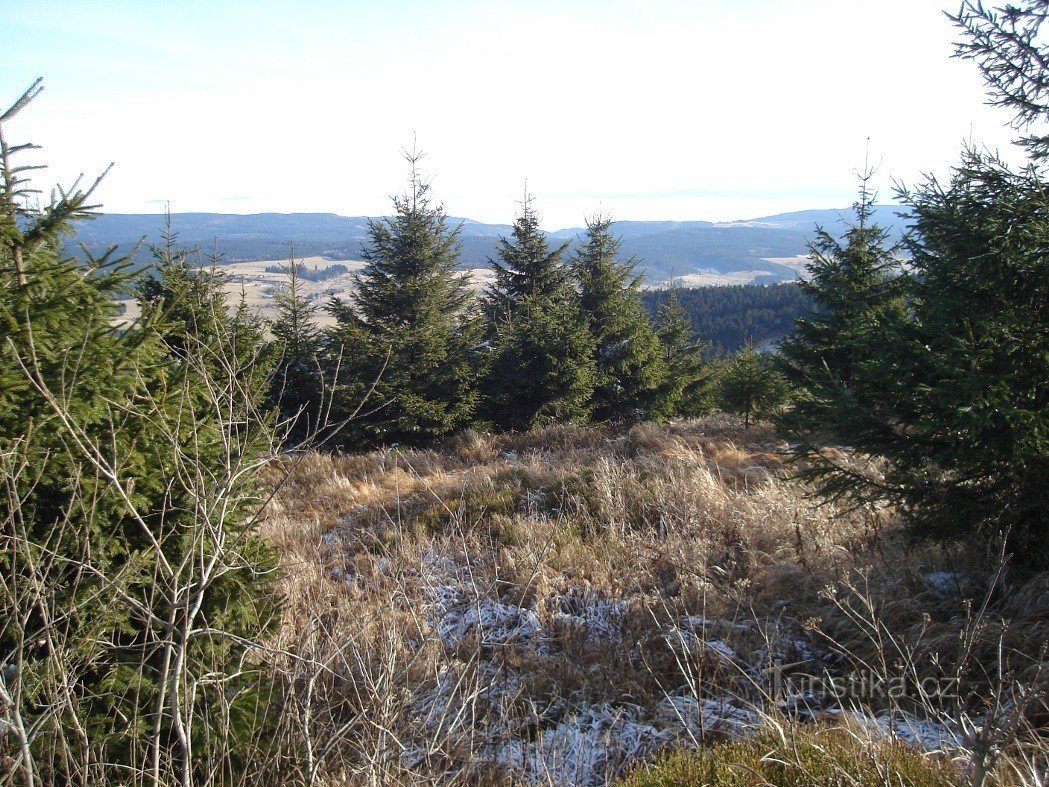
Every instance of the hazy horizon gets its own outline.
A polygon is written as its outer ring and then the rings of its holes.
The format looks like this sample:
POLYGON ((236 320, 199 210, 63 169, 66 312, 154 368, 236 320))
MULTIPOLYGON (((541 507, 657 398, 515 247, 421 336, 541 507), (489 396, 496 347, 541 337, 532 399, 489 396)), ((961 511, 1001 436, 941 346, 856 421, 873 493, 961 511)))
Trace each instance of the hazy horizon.
MULTIPOLYGON (((816 205, 793 211, 787 211, 717 220, 700 217, 685 219, 661 218, 639 219, 628 216, 620 217, 613 217, 613 226, 618 223, 654 223, 675 222, 684 223, 707 222, 717 224, 732 224, 803 213, 837 211, 842 213, 844 218, 848 220, 852 204, 844 205, 816 205)), ((387 218, 393 216, 389 211, 376 214, 350 214, 333 211, 318 210, 314 211, 264 211, 238 212, 234 210, 210 211, 182 211, 171 209, 171 216, 189 215, 241 216, 245 217, 265 215, 287 216, 304 215, 327 215, 350 219, 374 219, 387 218)), ((512 226, 512 216, 504 221, 483 221, 472 216, 459 215, 446 212, 447 218, 452 221, 469 221, 491 226, 497 225, 512 226)), ((164 217, 166 211, 162 207, 156 210, 148 210, 129 212, 102 210, 103 215, 116 216, 127 215, 164 217)), ((577 223, 560 226, 545 226, 544 232, 559 232, 585 228, 585 217, 577 223)), ((895 208, 896 204, 880 200, 875 206, 879 208, 895 208)))

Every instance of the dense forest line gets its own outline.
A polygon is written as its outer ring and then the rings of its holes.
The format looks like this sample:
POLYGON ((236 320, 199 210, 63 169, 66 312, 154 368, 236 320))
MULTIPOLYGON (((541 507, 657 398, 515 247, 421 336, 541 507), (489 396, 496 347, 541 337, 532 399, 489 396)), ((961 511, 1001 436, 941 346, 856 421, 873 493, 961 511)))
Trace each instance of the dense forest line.
MULTIPOLYGON (((673 294, 687 317, 694 333, 710 345, 710 352, 717 356, 730 356, 750 342, 760 347, 776 342, 793 330, 796 320, 813 309, 812 299, 796 282, 774 285, 744 285, 716 286, 673 290, 673 294)), ((671 297, 671 290, 654 289, 644 292, 643 300, 650 315, 655 316, 671 297)))

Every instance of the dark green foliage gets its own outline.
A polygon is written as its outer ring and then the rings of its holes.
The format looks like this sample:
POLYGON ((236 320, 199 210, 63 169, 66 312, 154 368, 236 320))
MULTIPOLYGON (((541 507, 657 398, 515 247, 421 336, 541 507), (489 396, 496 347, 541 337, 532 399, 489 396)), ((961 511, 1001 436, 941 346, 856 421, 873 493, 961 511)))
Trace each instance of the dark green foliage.
POLYGON ((714 406, 715 383, 713 366, 703 359, 708 346, 696 340, 689 318, 679 299, 677 290, 671 290, 667 299, 662 304, 656 317, 656 329, 667 371, 661 393, 663 416, 678 415, 693 417, 703 415, 711 411, 714 406))
POLYGON ((533 198, 526 193, 522 205, 522 212, 513 225, 512 239, 500 238, 498 244, 499 260, 489 260, 496 280, 486 293, 486 309, 492 323, 512 317, 519 306, 529 297, 541 302, 565 298, 570 286, 570 272, 562 261, 568 246, 567 242, 554 249, 550 249, 545 235, 539 226, 539 215, 532 206, 533 198))
POLYGON ((264 394, 272 384, 273 363, 264 357, 265 333, 262 319, 250 309, 242 296, 236 308, 231 310, 225 291, 229 278, 221 266, 221 257, 215 253, 203 258, 199 249, 179 247, 168 216, 164 245, 151 247, 153 262, 134 276, 141 314, 140 325, 156 333, 162 340, 172 361, 183 371, 194 370, 203 389, 212 393, 232 380, 237 380, 236 397, 253 412, 238 413, 238 417, 261 422, 265 405, 264 394))
POLYGON ((276 367, 271 386, 270 400, 276 407, 288 433, 288 441, 297 444, 317 433, 323 425, 325 410, 324 383, 321 364, 321 335, 316 323, 317 307, 309 302, 300 289, 301 262, 296 262, 293 250, 287 268, 283 269, 289 280, 274 295, 274 305, 277 313, 271 325, 273 340, 270 350, 276 367))
POLYGON ((90 190, 73 188, 38 212, 19 207, 19 177, 3 134, 0 120, 3 188, 0 192, 0 548, 0 650, 4 689, 13 700, 4 717, 19 720, 3 763, 43 783, 129 783, 155 770, 157 784, 192 778, 229 782, 248 778, 266 716, 264 682, 245 660, 252 642, 273 628, 276 608, 268 577, 276 561, 253 531, 254 490, 244 471, 264 450, 249 327, 228 314, 210 279, 193 280, 182 270, 162 270, 149 290, 157 295, 145 319, 127 328, 116 327, 117 298, 133 291, 123 261, 97 260, 85 266, 58 253, 72 223, 90 216, 90 190))
MULTIPOLYGON (((779 368, 795 388, 804 392, 780 418, 780 425, 805 455, 814 452, 807 436, 815 433, 848 434, 865 420, 876 416, 878 392, 885 381, 877 360, 905 316, 897 248, 888 248, 886 231, 869 221, 874 204, 872 193, 867 189, 870 173, 864 175, 860 200, 855 206, 856 222, 841 241, 821 229, 811 245, 810 280, 798 285, 814 304, 813 311, 797 320, 794 334, 780 346, 779 368)), ((817 465, 809 469, 818 475, 824 471, 817 465)))
MULTIPOLYGON (((1049 114, 1049 82, 1046 78, 1046 68, 1049 63, 1049 49, 1041 28, 1049 16, 1049 11, 1044 0, 1025 0, 997 9, 984 7, 983 3, 964 0, 957 15, 947 15, 964 31, 964 39, 957 44, 955 56, 976 61, 991 94, 991 103, 1014 111, 1014 127, 1023 129, 1046 119, 1049 114)), ((1044 160, 1049 154, 1049 136, 1036 133, 1020 140, 1035 160, 1044 160)))
POLYGON ((317 436, 319 442, 327 442, 343 447, 367 447, 379 439, 364 429, 364 416, 376 414, 383 409, 371 400, 385 370, 385 355, 380 359, 376 354, 367 327, 359 317, 352 305, 338 298, 333 298, 325 308, 336 322, 321 332, 319 357, 324 385, 324 396, 328 398, 323 428, 317 436), (382 361, 377 372, 374 367, 376 359, 382 361))
MULTIPOLYGON (((335 264, 320 268, 316 266, 309 268, 303 265, 301 261, 296 266, 296 275, 298 279, 311 282, 323 282, 349 273, 349 269, 344 264, 335 264)), ((265 272, 280 274, 288 273, 288 267, 282 265, 266 266, 265 272)))
POLYGON ((958 536, 978 531, 1007 534, 1024 559, 1044 560, 1049 523, 1049 361, 1049 261, 1044 252, 1049 233, 1049 199, 1044 178, 1035 168, 1016 173, 1000 162, 969 150, 946 186, 931 179, 908 195, 918 232, 910 244, 912 272, 905 280, 910 311, 882 336, 870 335, 873 347, 861 350, 873 366, 865 376, 863 396, 872 402, 865 416, 840 425, 838 437, 863 453, 891 460, 884 479, 871 479, 828 469, 821 481, 826 492, 866 499, 889 499, 903 503, 923 532, 958 536))
POLYGON ((896 468, 889 482, 903 487, 905 504, 937 532, 967 532, 979 527, 1012 534, 1014 541, 1044 558, 1049 542, 1049 345, 1049 189, 1042 172, 1032 169, 1014 173, 999 161, 968 152, 946 188, 931 180, 909 196, 919 235, 911 245, 913 318, 906 326, 898 358, 885 358, 884 370, 898 380, 892 402, 892 421, 898 426, 882 437, 896 468))
MULTIPOLYGON (((1049 541, 1049 427, 1049 262, 1045 252, 1049 231, 1049 201, 1040 141, 1027 140, 1035 162, 1018 172, 993 157, 968 149, 946 185, 932 178, 900 197, 909 205, 915 231, 907 244, 912 258, 906 276, 887 278, 881 236, 860 225, 848 247, 834 249, 813 291, 829 311, 823 322, 804 323, 785 354, 809 391, 789 422, 851 446, 862 456, 888 460, 880 475, 832 465, 811 451, 807 473, 829 497, 845 495, 859 501, 892 501, 904 506, 920 533, 954 537, 980 533, 1005 537, 1018 559, 1044 563, 1049 541), (821 348, 827 360, 822 377, 816 372, 821 348), (849 279, 847 263, 863 275, 849 279)), ((996 13, 966 4, 960 16, 970 41, 961 51, 978 59, 995 95, 1018 112, 1019 125, 1047 115, 1040 90, 1027 78, 1045 74, 1044 61, 1029 60, 1023 30, 1036 31, 1045 14, 1031 6, 996 13)))
POLYGON ((661 347, 640 299, 641 277, 634 274, 637 262, 633 260, 621 261, 617 259, 621 242, 611 234, 611 219, 597 217, 588 221, 584 242, 573 258, 572 266, 579 289, 579 304, 593 338, 596 376, 593 398, 593 417, 599 421, 626 421, 649 420, 667 412, 667 368, 661 347))
POLYGON ((735 413, 744 419, 744 428, 749 428, 751 419, 771 416, 787 401, 789 389, 787 382, 777 370, 771 357, 758 354, 749 344, 731 361, 726 364, 721 374, 718 398, 720 407, 725 411, 735 413))
POLYGON ((488 370, 485 388, 491 420, 501 428, 521 430, 549 422, 586 422, 590 415, 595 372, 592 357, 592 339, 573 302, 567 299, 544 301, 536 297, 528 297, 514 307, 515 316, 497 326, 495 351, 488 370))
POLYGON ((329 337, 329 375, 336 380, 334 420, 354 418, 342 442, 359 445, 390 443, 422 444, 449 434, 466 425, 473 416, 476 400, 474 385, 480 325, 466 275, 455 271, 459 251, 458 228, 449 228, 442 208, 431 205, 428 184, 421 181, 415 166, 419 157, 413 154, 409 193, 394 199, 395 216, 370 224, 370 240, 363 256, 368 265, 359 277, 354 306, 336 302, 331 307, 338 324, 329 337), (368 401, 360 412, 362 396, 370 393, 368 401))
POLYGON ((163 337, 170 353, 185 360, 201 344, 206 346, 215 341, 227 328, 229 318, 222 287, 226 279, 225 273, 214 264, 205 264, 196 250, 177 249, 173 237, 167 245, 153 248, 154 259, 147 276, 141 278, 138 285, 138 296, 144 322, 153 322, 163 337))
POLYGON ((795 282, 770 286, 752 285, 720 286, 665 290, 651 290, 643 293, 643 300, 651 315, 655 317, 673 293, 690 321, 694 334, 710 344, 709 353, 719 356, 732 355, 749 342, 760 344, 775 341, 790 333, 797 318, 811 310, 812 302, 795 282))
POLYGON ((489 361, 484 386, 486 417, 504 429, 524 429, 549 421, 586 421, 590 415, 595 380, 594 343, 569 282, 569 273, 561 259, 564 247, 550 251, 529 197, 525 198, 522 214, 514 224, 513 240, 500 240, 500 263, 495 263, 496 282, 487 295, 489 361))

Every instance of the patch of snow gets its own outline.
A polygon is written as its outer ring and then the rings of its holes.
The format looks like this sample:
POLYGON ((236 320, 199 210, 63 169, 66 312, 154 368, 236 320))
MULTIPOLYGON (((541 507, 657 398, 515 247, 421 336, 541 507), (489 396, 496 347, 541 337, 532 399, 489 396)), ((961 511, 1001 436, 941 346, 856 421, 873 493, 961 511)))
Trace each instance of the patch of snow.
POLYGON ((451 649, 464 640, 474 640, 481 646, 505 645, 512 643, 537 643, 541 640, 542 626, 537 615, 533 611, 485 598, 478 598, 452 608, 445 613, 437 623, 436 629, 445 647, 451 649))
POLYGON ((421 719, 426 726, 433 727, 446 715, 452 696, 459 681, 446 666, 441 666, 435 685, 429 690, 424 692, 415 699, 412 706, 414 714, 421 719))
POLYGON ((332 568, 330 574, 331 579, 336 582, 343 582, 347 585, 352 586, 357 583, 357 577, 353 571, 348 569, 344 570, 339 568, 332 568))
POLYGON ((627 607, 623 602, 613 601, 603 598, 593 592, 572 587, 556 597, 556 609, 552 618, 583 632, 589 640, 617 643, 622 642, 622 626, 627 613, 627 607))
POLYGON ((659 703, 659 712, 667 726, 677 729, 692 740, 699 743, 705 735, 716 732, 734 739, 753 735, 764 723, 762 717, 754 711, 739 706, 727 699, 704 698, 700 699, 689 693, 668 695, 659 703))
MULTIPOLYGON (((563 626, 594 642, 623 643, 628 604, 576 584, 541 598, 535 609, 504 603, 475 581, 480 566, 427 550, 418 569, 428 600, 426 614, 432 629, 449 651, 466 642, 479 647, 478 659, 460 667, 442 667, 433 686, 411 705, 417 721, 435 737, 447 737, 449 725, 459 728, 474 741, 476 756, 493 765, 511 771, 525 784, 588 787, 613 783, 633 763, 669 745, 698 745, 711 734, 737 739, 753 735, 765 725, 764 717, 739 697, 701 697, 684 688, 671 693, 649 710, 625 703, 588 704, 577 698, 533 699, 523 692, 521 676, 498 665, 490 650, 509 645, 530 648, 538 657, 555 652, 554 627, 563 626)), ((757 652, 739 651, 728 643, 739 633, 756 633, 757 625, 691 615, 679 618, 662 633, 671 646, 702 648, 752 674, 758 684, 769 680, 769 666, 778 663, 786 668, 812 663, 826 669, 829 656, 792 625, 757 652)), ((912 745, 933 751, 957 748, 963 736, 946 724, 901 713, 876 715, 827 710, 828 697, 799 694, 789 695, 780 706, 793 705, 796 718, 809 718, 827 713, 848 715, 876 735, 892 735, 912 745)), ((409 768, 418 766, 429 756, 424 745, 405 751, 401 758, 409 768)))
POLYGON ((720 654, 729 660, 733 660, 737 657, 735 651, 729 646, 721 640, 709 640, 704 643, 705 647, 720 654))
POLYGON ((635 759, 649 756, 673 741, 672 734, 639 720, 640 709, 632 706, 614 707, 607 704, 584 706, 552 728, 542 731, 536 741, 509 740, 493 751, 495 762, 516 773, 527 785, 559 784, 574 787, 603 787, 615 781, 635 759))
POLYGON ((462 593, 458 588, 452 585, 439 585, 427 588, 428 594, 438 616, 442 616, 453 608, 462 603, 462 593))
POLYGON ((957 599, 974 593, 977 589, 977 582, 973 577, 960 574, 956 572, 932 572, 923 574, 922 578, 936 597, 945 600, 957 599))
POLYGON ((767 646, 758 649, 754 656, 753 670, 764 672, 771 667, 779 666, 785 669, 811 663, 825 665, 830 661, 828 653, 816 650, 807 640, 799 637, 783 637, 767 646))
POLYGON ((426 760, 427 754, 425 750, 418 746, 412 745, 400 753, 400 760, 402 765, 410 769, 418 767, 426 760))
POLYGON ((693 631, 714 630, 724 630, 740 632, 745 631, 749 631, 753 628, 747 624, 724 620, 714 620, 706 618, 702 616, 691 615, 683 617, 678 624, 693 631))
POLYGON ((931 752, 947 751, 961 747, 964 743, 964 735, 953 726, 933 719, 921 719, 900 709, 894 713, 884 711, 876 716, 872 716, 856 711, 847 711, 842 714, 869 731, 888 737, 892 736, 918 748, 931 752))
POLYGON ((734 661, 737 657, 736 651, 724 641, 720 639, 705 639, 703 635, 689 628, 683 628, 672 626, 664 632, 663 637, 672 649, 686 654, 696 652, 704 649, 709 650, 729 661, 734 661))

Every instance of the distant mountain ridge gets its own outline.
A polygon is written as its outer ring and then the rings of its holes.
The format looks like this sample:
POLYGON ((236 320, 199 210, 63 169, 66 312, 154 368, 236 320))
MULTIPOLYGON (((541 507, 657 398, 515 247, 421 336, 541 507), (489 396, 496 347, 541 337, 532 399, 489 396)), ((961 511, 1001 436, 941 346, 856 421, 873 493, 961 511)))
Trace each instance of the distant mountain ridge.
MULTIPOLYGON (((852 216, 849 209, 833 210, 810 210, 730 222, 688 221, 619 221, 613 229, 623 240, 622 254, 637 257, 650 282, 697 272, 730 273, 740 271, 758 271, 766 274, 769 281, 794 279, 796 274, 791 268, 766 258, 790 258, 804 253, 817 225, 840 235, 852 216)), ((252 214, 178 213, 170 217, 177 244, 211 250, 216 247, 226 261, 285 259, 293 242, 297 256, 325 256, 335 259, 359 259, 368 237, 368 217, 348 217, 330 213, 252 214)), ((80 225, 70 251, 75 254, 81 243, 95 256, 114 244, 125 253, 144 240, 135 257, 144 263, 149 257, 148 245, 161 243, 165 226, 164 216, 151 214, 106 214, 80 225)), ((496 254, 498 237, 510 235, 511 225, 483 223, 468 219, 450 218, 450 223, 460 225, 463 249, 461 264, 464 268, 484 267, 496 254)), ((876 206, 875 221, 887 229, 894 240, 899 237, 904 226, 895 206, 876 206)), ((580 227, 548 232, 551 243, 567 242, 573 248, 584 232, 580 227)))
MULTIPOLYGON (((849 209, 814 209, 786 213, 752 219, 721 223, 719 226, 759 226, 810 231, 813 226, 821 226, 828 229, 843 226, 854 218, 853 210, 849 209)), ((888 230, 895 240, 899 239, 905 222, 900 216, 905 208, 895 205, 874 205, 872 219, 874 223, 888 230)))

